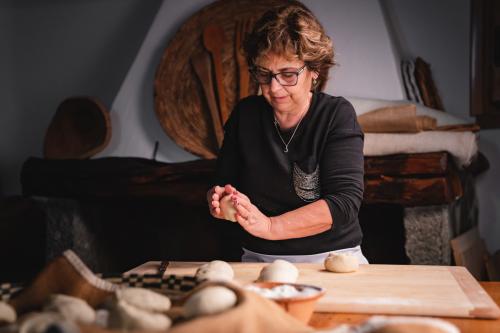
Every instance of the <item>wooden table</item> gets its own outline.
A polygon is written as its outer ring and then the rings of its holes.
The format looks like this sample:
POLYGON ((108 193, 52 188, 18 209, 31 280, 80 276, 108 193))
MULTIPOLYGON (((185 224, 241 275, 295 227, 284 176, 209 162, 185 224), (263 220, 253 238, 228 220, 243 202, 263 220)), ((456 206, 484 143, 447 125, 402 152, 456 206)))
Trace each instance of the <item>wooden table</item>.
MULTIPOLYGON (((318 329, 333 328, 342 324, 356 325, 361 323, 376 314, 342 313, 338 312, 334 313, 315 312, 308 325, 318 329)), ((491 333, 496 332, 500 332, 500 318, 495 320, 485 319, 472 319, 445 317, 437 317, 456 325, 462 333, 472 332, 477 333, 486 332, 491 333)), ((482 287, 499 306, 500 304, 500 282, 479 282, 482 287)), ((151 261, 144 264, 133 269, 126 273, 133 273, 144 274, 149 273, 153 274, 157 272, 160 262, 151 261)))
MULTIPOLYGON (((314 313, 309 324, 316 328, 333 328, 342 324, 348 324, 352 325, 359 324, 368 319, 372 315, 362 314, 336 313, 314 313)), ((457 326, 462 333, 472 332, 477 333, 486 333, 500 332, 500 319, 495 320, 451 318, 441 318, 457 326)), ((500 305, 500 282, 480 282, 481 285, 498 305, 500 305)))

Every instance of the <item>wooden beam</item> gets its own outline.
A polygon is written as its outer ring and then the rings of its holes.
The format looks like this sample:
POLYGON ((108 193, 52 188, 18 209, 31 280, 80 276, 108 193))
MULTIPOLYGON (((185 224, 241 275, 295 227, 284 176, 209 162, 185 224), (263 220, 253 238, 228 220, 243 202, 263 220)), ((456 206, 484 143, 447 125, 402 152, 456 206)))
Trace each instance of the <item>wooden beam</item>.
POLYGON ((448 154, 445 152, 437 152, 435 153, 409 154, 402 154, 382 156, 365 157, 365 176, 369 177, 374 176, 378 177, 382 175, 391 176, 422 175, 443 175, 447 173, 449 161, 448 154))

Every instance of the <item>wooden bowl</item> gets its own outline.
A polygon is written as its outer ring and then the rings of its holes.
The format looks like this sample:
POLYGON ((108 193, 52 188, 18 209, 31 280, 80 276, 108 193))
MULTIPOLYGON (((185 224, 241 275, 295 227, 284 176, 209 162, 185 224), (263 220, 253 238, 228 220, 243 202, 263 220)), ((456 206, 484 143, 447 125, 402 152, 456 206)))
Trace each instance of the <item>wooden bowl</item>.
POLYGON ((326 292, 323 288, 311 285, 291 283, 273 282, 256 282, 249 284, 249 285, 261 288, 271 289, 271 288, 282 285, 289 285, 294 287, 299 291, 305 288, 310 288, 318 291, 315 294, 306 296, 289 297, 279 298, 269 298, 279 305, 281 307, 288 313, 297 319, 306 324, 308 323, 314 311, 317 300, 323 296, 326 292))
POLYGON ((106 107, 96 99, 91 97, 82 96, 68 98, 60 104, 46 132, 44 144, 44 157, 48 159, 88 159, 104 149, 110 140, 111 134, 111 123, 109 113, 106 107))

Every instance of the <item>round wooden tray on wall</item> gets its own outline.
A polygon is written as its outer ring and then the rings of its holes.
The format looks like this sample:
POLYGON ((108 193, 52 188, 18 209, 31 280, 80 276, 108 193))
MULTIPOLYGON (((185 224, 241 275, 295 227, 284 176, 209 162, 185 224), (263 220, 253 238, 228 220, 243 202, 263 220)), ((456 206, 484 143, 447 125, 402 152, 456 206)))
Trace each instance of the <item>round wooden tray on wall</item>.
MULTIPOLYGON (((202 52, 207 52, 204 47, 202 37, 204 27, 211 23, 215 23, 223 28, 225 41, 222 52, 223 80, 227 108, 230 112, 237 101, 238 74, 235 58, 235 31, 237 22, 243 20, 254 20, 259 17, 267 10, 273 6, 286 3, 286 0, 221 0, 208 5, 191 17, 184 23, 170 42, 164 53, 155 77, 155 111, 163 129, 179 146, 196 155, 206 159, 216 158, 218 149, 216 138, 210 113, 201 84, 191 64, 190 59, 202 52)), ((256 92, 257 87, 252 81, 250 85, 250 91, 256 92)), ((216 78, 212 74, 213 82, 216 78)))

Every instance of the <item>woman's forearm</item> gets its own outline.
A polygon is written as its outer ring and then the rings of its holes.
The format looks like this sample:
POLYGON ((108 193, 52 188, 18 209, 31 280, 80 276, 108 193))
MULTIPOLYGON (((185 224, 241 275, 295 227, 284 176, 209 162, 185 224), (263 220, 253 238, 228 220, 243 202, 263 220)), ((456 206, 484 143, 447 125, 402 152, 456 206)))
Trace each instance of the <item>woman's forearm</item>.
POLYGON ((274 240, 279 240, 306 237, 320 233, 328 230, 331 228, 333 221, 328 205, 325 200, 319 200, 289 212, 276 216, 270 218, 271 221, 270 238, 274 240))

